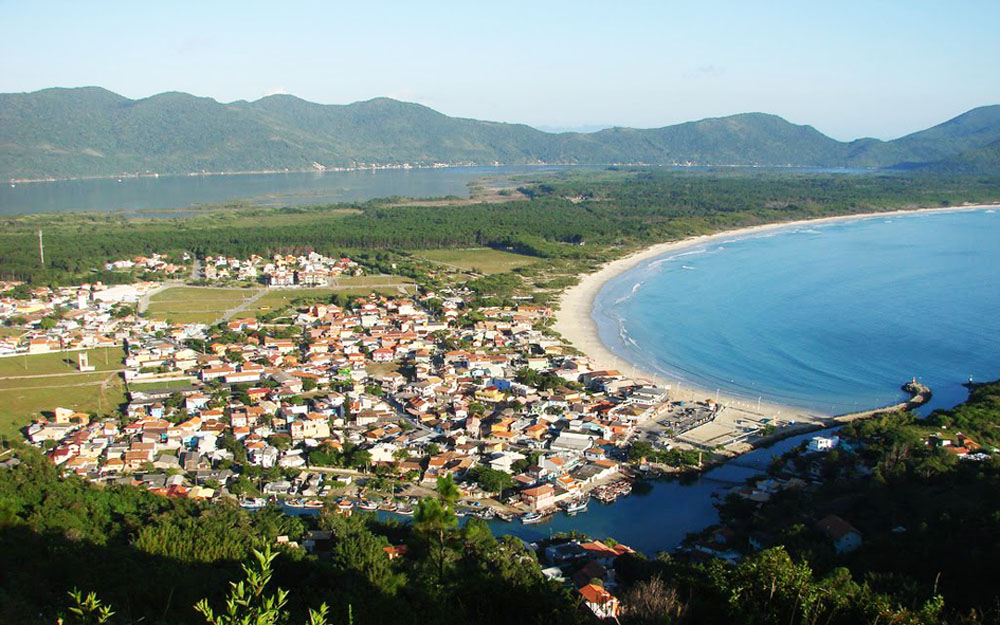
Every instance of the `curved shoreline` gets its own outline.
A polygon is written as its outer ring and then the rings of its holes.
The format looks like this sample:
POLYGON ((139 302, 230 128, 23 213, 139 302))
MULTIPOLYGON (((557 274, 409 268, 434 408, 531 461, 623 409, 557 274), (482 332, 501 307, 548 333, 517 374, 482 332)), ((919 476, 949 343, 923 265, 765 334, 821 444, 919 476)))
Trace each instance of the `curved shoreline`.
MULTIPOLYGON (((953 207, 933 207, 862 213, 767 224, 730 230, 673 241, 659 243, 604 264, 597 271, 584 275, 578 284, 568 288, 561 294, 553 328, 569 344, 581 351, 601 368, 611 368, 670 387, 672 399, 684 401, 702 400, 717 395, 712 390, 698 387, 668 376, 650 371, 614 353, 600 338, 597 325, 592 316, 596 296, 608 281, 643 263, 671 253, 736 237, 745 237, 761 233, 803 226, 921 213, 941 213, 998 208, 998 204, 976 204, 953 207)), ((769 401, 760 404, 760 414, 812 425, 830 424, 836 416, 769 401)), ((719 401, 724 405, 748 412, 756 412, 756 402, 731 394, 719 393, 719 401)))

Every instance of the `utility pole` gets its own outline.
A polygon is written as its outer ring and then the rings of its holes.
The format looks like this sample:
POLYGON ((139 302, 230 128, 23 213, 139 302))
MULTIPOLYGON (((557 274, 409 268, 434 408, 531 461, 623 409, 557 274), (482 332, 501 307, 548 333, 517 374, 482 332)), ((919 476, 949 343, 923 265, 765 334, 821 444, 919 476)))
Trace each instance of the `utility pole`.
POLYGON ((45 266, 44 253, 43 237, 43 233, 41 229, 39 229, 38 234, 39 247, 40 263, 43 268, 45 266))

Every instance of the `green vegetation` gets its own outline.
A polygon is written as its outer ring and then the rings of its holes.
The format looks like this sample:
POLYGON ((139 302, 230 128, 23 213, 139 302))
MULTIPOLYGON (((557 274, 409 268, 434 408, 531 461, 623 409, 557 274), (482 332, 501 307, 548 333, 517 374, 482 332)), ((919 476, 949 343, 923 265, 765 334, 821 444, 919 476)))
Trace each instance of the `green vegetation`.
POLYGON ((79 373, 77 367, 78 352, 65 352, 29 355, 0 359, 0 436, 11 437, 44 412, 51 412, 58 406, 89 413, 107 414, 116 410, 125 402, 124 387, 120 376, 112 372, 123 368, 124 351, 120 346, 85 350, 90 364, 97 371, 90 373, 79 373))
POLYGON ((146 312, 154 319, 162 319, 177 323, 212 323, 256 294, 256 290, 244 289, 187 287, 173 287, 155 294, 151 298, 146 312))
POLYGON ((346 166, 362 163, 502 162, 509 163, 539 162, 588 163, 641 162, 666 165, 693 163, 706 165, 876 167, 940 160, 1000 139, 1000 106, 978 108, 930 129, 888 143, 868 138, 842 144, 807 126, 794 125, 777 116, 752 113, 703 120, 654 129, 613 128, 594 133, 549 134, 526 126, 451 118, 423 106, 383 98, 342 106, 313 104, 289 95, 275 95, 252 102, 221 103, 183 93, 166 93, 134 101, 105 90, 93 88, 51 89, 25 94, 0 94, 0 141, 6 148, 0 158, 0 173, 4 177, 119 175, 123 172, 184 173, 202 171, 306 170, 316 161, 326 166, 346 166))
MULTIPOLYGON (((61 352, 18 356, 0 359, 0 378, 4 377, 67 374, 77 371, 78 356, 79 352, 61 352)), ((95 371, 108 371, 122 369, 125 353, 123 348, 117 346, 88 349, 81 352, 87 354, 90 365, 95 367, 95 371)))
MULTIPOLYGON (((382 201, 355 205, 361 213, 330 217, 331 207, 296 208, 295 216, 310 216, 285 223, 286 210, 256 211, 260 218, 241 226, 235 214, 210 215, 182 220, 128 220, 98 216, 32 216, 3 220, 0 235, 0 265, 8 276, 28 279, 34 283, 80 281, 99 262, 156 250, 165 253, 225 254, 235 256, 309 250, 332 256, 350 250, 365 250, 352 257, 373 270, 416 277, 426 276, 427 268, 391 250, 490 247, 548 260, 543 270, 564 275, 582 274, 605 260, 642 245, 755 224, 910 207, 951 205, 1000 199, 1000 179, 939 179, 927 177, 735 172, 665 172, 635 171, 576 172, 528 178, 523 188, 532 199, 493 204, 429 206, 386 206, 382 201), (44 270, 37 263, 37 228, 44 227, 52 250, 44 270)), ((542 284, 554 278, 533 265, 516 269, 542 284)), ((488 290, 509 291, 509 285, 476 281, 488 290)), ((510 280, 506 272, 481 279, 510 280)))
POLYGON ((57 406, 93 414, 110 414, 116 411, 126 402, 124 386, 119 375, 112 373, 97 373, 22 380, 0 380, 0 436, 13 437, 33 419, 53 411, 57 406))
POLYGON ((503 273, 538 262, 538 258, 487 248, 476 248, 474 249, 452 249, 420 250, 414 253, 420 257, 463 270, 484 274, 503 273))
POLYGON ((273 611, 279 619, 252 622, 310 622, 309 610, 328 606, 326 617, 332 623, 507 623, 517 620, 558 625, 584 622, 567 593, 543 578, 534 555, 513 538, 495 539, 478 518, 459 529, 449 518, 454 493, 443 485, 438 498, 424 500, 412 526, 376 522, 374 515, 342 516, 328 512, 312 518, 286 516, 273 507, 252 514, 226 503, 208 504, 162 497, 131 486, 110 485, 100 489, 72 476, 61 479, 49 461, 33 449, 18 449, 19 466, 0 469, 0 546, 5 556, 0 563, 0 623, 52 623, 65 606, 100 605, 113 612, 107 623, 204 623, 210 609, 215 618, 230 614, 229 603, 241 595, 246 601, 237 610, 273 611), (328 550, 321 556, 309 555, 299 548, 278 547, 274 558, 267 551, 279 535, 299 542, 309 525, 331 533, 328 550), (391 561, 383 549, 392 545, 406 546, 406 556, 391 561), (76 589, 81 593, 79 602, 66 595, 76 589), (270 588, 294 588, 288 594, 270 588), (240 562, 250 562, 241 572, 240 562))

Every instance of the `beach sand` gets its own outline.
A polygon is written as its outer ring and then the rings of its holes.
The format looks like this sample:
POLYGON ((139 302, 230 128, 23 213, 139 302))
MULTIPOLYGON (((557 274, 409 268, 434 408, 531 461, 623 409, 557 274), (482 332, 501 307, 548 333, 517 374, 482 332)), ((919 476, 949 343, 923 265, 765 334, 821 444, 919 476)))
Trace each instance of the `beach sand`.
MULTIPOLYGON (((996 208, 996 205, 966 205, 961 207, 925 208, 858 214, 770 224, 738 229, 657 244, 603 265, 595 272, 585 275, 578 284, 567 289, 560 297, 554 327, 568 343, 586 354, 598 367, 616 369, 628 376, 647 379, 658 384, 671 387, 671 398, 682 401, 700 401, 716 397, 716 389, 698 388, 650 371, 644 371, 613 353, 600 339, 596 324, 591 315, 595 298, 605 283, 621 273, 646 261, 681 250, 722 240, 748 236, 793 227, 926 212, 933 213, 996 208)), ((745 419, 758 422, 763 418, 778 419, 785 422, 794 421, 798 424, 813 425, 830 422, 830 416, 796 407, 763 401, 758 412, 757 400, 719 394, 719 402, 728 408, 713 423, 711 428, 704 426, 692 432, 697 434, 696 438, 714 440, 717 433, 737 427, 735 421, 745 419)))

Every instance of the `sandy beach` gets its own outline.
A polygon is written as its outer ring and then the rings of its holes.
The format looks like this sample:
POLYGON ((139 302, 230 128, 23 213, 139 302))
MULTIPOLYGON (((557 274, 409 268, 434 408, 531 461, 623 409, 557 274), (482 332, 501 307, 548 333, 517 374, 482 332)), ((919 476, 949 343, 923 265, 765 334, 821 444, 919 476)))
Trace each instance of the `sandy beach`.
MULTIPOLYGON (((967 205, 956 207, 911 209, 847 215, 816 219, 776 223, 738 229, 657 244, 603 265, 595 272, 585 275, 578 284, 567 289, 560 297, 554 328, 565 340, 588 356, 600 367, 618 370, 627 375, 648 379, 662 385, 670 385, 672 398, 683 401, 693 401, 716 397, 716 390, 695 387, 650 371, 645 371, 614 354, 600 339, 595 322, 591 316, 595 298, 606 282, 629 269, 649 260, 685 249, 718 241, 800 226, 822 224, 917 213, 935 213, 996 208, 996 205, 967 205)), ((831 416, 790 406, 773 403, 761 403, 759 413, 757 401, 721 394, 719 402, 728 408, 729 419, 750 418, 776 418, 780 420, 812 425, 828 422, 831 416)), ((727 424, 721 421, 717 426, 721 433, 727 429, 727 424)))

